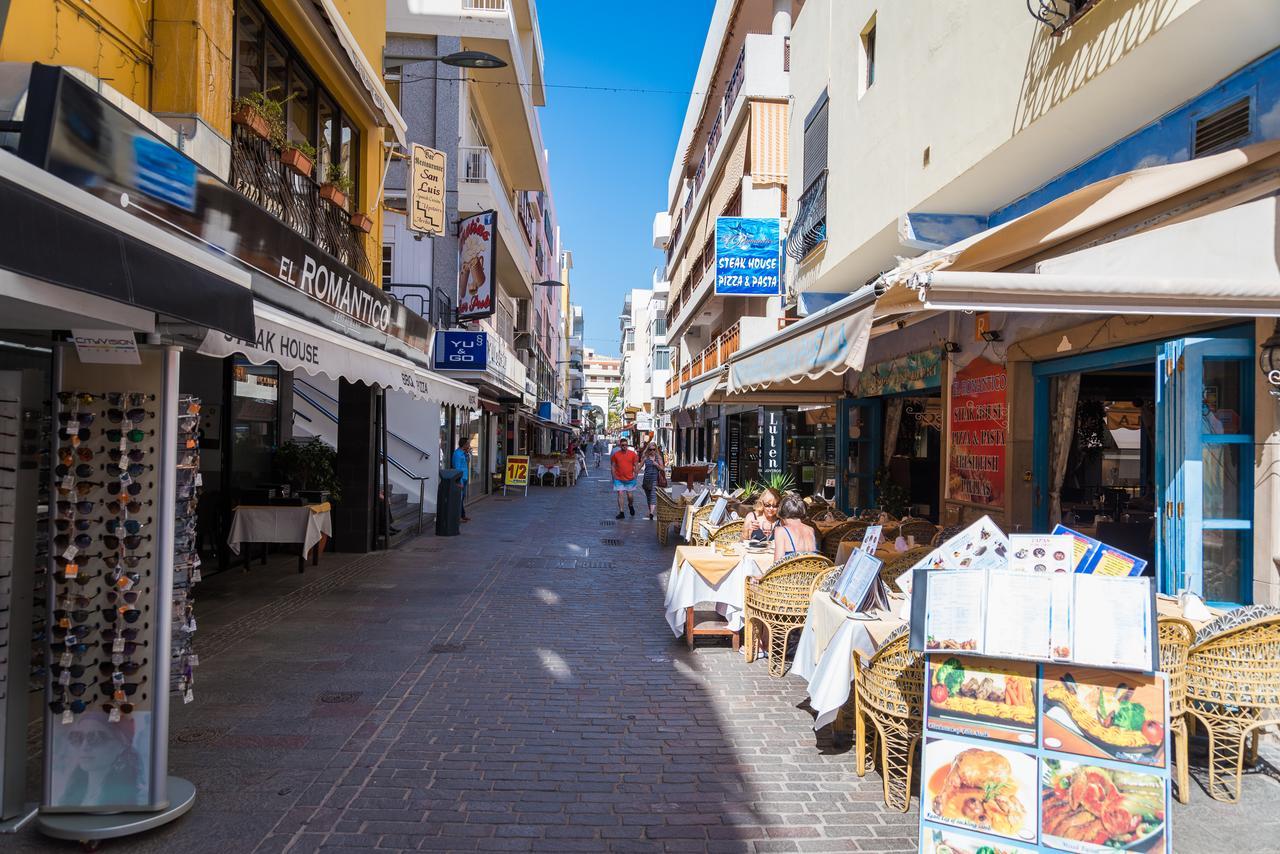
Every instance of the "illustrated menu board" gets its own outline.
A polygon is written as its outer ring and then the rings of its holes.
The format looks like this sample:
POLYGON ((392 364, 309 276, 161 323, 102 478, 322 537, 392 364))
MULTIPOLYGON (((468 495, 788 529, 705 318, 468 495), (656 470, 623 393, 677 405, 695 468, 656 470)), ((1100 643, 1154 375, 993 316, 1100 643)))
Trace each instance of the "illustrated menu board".
POLYGON ((1133 674, 1083 667, 976 658, 959 654, 931 653, 925 670, 927 690, 923 740, 919 851, 931 854, 977 854, 981 852, 1169 852, 1173 847, 1168 822, 1170 795, 1167 682, 1162 673, 1133 674))
POLYGON ((1073 568, 1077 572, 1117 577, 1141 575, 1147 565, 1147 561, 1088 536, 1059 524, 1053 529, 1053 534, 1069 537, 1073 545, 1073 568))

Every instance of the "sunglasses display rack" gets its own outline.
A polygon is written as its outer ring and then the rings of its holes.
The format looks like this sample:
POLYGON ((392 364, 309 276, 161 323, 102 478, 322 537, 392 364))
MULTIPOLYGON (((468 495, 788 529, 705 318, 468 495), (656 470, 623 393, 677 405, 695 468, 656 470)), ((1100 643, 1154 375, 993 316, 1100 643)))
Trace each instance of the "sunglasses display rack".
POLYGON ((194 647, 194 635, 197 626, 194 610, 193 587, 201 581, 201 563, 197 547, 196 522, 202 484, 200 470, 199 441, 201 403, 198 397, 184 396, 179 399, 177 434, 178 462, 176 519, 173 564, 174 568, 172 601, 170 690, 187 704, 194 700, 195 670, 200 662, 194 647))
POLYGON ((175 548, 194 537, 194 505, 188 499, 192 479, 184 474, 177 385, 178 351, 173 348, 138 348, 140 364, 127 366, 81 362, 74 347, 56 349, 51 488, 54 509, 50 531, 44 788, 38 827, 48 835, 89 841, 162 824, 189 808, 195 789, 166 773, 172 633, 186 614, 175 609, 175 548))
POLYGON ((40 373, 28 371, 0 371, 0 832, 16 830, 32 816, 33 808, 25 802, 28 706, 32 654, 34 570, 42 539, 37 521, 43 429, 47 421, 40 373))

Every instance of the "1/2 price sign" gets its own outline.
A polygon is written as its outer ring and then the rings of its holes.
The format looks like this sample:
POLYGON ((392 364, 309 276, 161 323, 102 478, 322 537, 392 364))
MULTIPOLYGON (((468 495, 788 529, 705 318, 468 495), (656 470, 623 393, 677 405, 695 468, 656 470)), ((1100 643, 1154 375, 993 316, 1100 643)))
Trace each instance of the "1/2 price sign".
POLYGON ((504 485, 504 493, 507 487, 524 488, 527 494, 529 466, 529 456, 507 456, 506 463, 504 485))

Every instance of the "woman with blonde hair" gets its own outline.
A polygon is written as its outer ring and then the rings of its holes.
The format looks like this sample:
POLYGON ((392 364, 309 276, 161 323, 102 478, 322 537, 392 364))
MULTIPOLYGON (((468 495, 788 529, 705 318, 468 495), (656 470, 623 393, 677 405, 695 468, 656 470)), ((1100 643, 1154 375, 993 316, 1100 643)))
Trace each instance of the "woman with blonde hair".
POLYGON ((742 537, 744 541, 751 540, 759 542, 767 542, 773 539, 775 529, 778 523, 778 510, 783 497, 775 490, 771 488, 766 488, 757 499, 752 512, 747 515, 744 522, 742 537))

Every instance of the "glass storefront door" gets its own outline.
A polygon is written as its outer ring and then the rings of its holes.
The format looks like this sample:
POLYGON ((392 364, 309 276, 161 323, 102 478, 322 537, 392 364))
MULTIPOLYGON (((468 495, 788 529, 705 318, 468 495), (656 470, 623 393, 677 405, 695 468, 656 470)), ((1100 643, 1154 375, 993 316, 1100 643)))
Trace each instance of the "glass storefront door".
POLYGON ((280 368, 273 363, 257 366, 237 356, 232 363, 231 392, 231 454, 230 485, 233 490, 254 489, 270 481, 272 474, 272 457, 280 439, 279 385, 280 381, 280 368))
POLYGON ((880 464, 882 419, 880 398, 865 398, 842 401, 839 408, 837 427, 840 474, 837 479, 838 501, 844 512, 849 513, 875 506, 875 476, 880 464))

